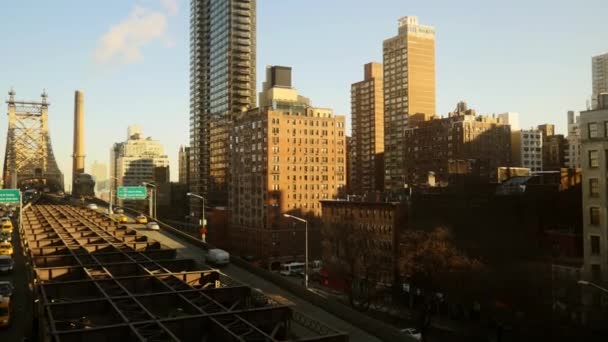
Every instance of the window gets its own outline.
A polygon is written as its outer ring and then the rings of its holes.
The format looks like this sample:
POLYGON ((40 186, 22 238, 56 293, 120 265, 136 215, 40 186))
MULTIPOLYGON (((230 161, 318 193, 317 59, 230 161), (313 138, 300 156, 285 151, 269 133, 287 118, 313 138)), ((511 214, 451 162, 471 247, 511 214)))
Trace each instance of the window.
POLYGON ((591 243, 591 254, 594 255, 599 255, 600 253, 600 237, 598 236, 591 236, 590 245, 591 243))
POLYGON ((599 197, 599 180, 596 178, 591 178, 593 179, 589 179, 589 196, 592 197, 599 197))
POLYGON ((598 132, 598 127, 597 123, 589 123, 588 126, 588 137, 590 138, 594 138, 599 137, 598 132))
POLYGON ((590 224, 592 225, 596 225, 596 226, 600 224, 600 209, 597 207, 591 207, 590 210, 590 224))
POLYGON ((600 167, 599 166, 598 152, 597 150, 593 150, 588 152, 589 158, 589 167, 594 168, 600 167))

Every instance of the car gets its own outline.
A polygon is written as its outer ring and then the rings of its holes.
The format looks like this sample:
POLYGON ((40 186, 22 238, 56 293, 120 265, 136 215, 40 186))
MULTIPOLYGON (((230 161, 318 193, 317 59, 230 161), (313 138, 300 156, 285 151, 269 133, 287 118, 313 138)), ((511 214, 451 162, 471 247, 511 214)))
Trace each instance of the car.
POLYGON ((88 209, 95 210, 99 207, 96 204, 92 203, 89 204, 87 204, 86 208, 88 209))
POLYGON ((405 328, 400 330, 401 333, 410 337, 411 337, 416 340, 421 340, 422 336, 421 332, 417 329, 413 328, 405 328))
POLYGON ((147 224, 148 222, 147 217, 143 215, 140 215, 135 218, 136 223, 143 224, 147 224))
POLYGON ((13 247, 11 243, 9 242, 0 242, 0 255, 12 255, 13 253, 13 247))
POLYGON ((2 225, 0 227, 0 231, 5 233, 9 233, 9 234, 13 232, 13 227, 12 222, 9 217, 7 220, 2 221, 2 225))
POLYGON ((59 196, 64 196, 65 195, 63 191, 58 191, 57 194, 59 196))
POLYGON ((124 209, 117 207, 113 209, 113 212, 117 214, 124 214, 124 209))
POLYGON ((0 281, 0 297, 11 297, 13 293, 14 287, 11 281, 0 281))
POLYGON ((0 242, 4 241, 9 242, 13 241, 12 240, 12 234, 4 232, 0 232, 0 242))
POLYGON ((151 221, 146 224, 146 228, 152 230, 156 230, 156 231, 160 230, 160 227, 157 222, 151 221))
POLYGON ((0 297, 0 328, 5 328, 9 326, 11 322, 10 309, 10 298, 8 297, 0 297))
POLYGON ((0 272, 5 273, 7 273, 13 271, 14 266, 14 262, 11 256, 9 255, 0 255, 0 272))
POLYGON ((124 215, 120 215, 117 219, 119 223, 128 223, 129 221, 128 217, 124 215))

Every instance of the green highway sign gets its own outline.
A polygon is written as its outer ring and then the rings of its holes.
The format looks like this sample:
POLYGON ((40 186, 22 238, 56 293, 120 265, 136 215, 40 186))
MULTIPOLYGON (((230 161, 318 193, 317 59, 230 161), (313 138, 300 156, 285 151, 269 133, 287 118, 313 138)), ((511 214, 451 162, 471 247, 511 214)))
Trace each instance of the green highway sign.
POLYGON ((19 203, 20 201, 20 190, 18 189, 1 189, 0 192, 0 203, 19 203))
POLYGON ((125 186, 121 187, 117 187, 117 195, 119 199, 146 199, 147 197, 147 191, 146 187, 142 186, 125 186))

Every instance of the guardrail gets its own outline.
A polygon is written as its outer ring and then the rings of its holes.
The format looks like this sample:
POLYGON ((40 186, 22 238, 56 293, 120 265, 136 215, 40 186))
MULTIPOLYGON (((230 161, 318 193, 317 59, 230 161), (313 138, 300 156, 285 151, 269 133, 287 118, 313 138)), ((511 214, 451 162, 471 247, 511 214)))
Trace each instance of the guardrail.
MULTIPOLYGON (((325 298, 294 283, 279 275, 261 268, 252 265, 240 257, 231 255, 230 258, 231 263, 278 286, 303 300, 321 308, 329 313, 370 334, 375 336, 384 341, 391 342, 413 342, 417 340, 402 334, 392 326, 376 320, 357 311, 335 300, 329 298, 325 298)), ((185 241, 205 250, 213 249, 215 247, 175 228, 157 219, 156 219, 161 229, 185 241)), ((144 215, 149 218, 149 216, 127 207, 122 207, 126 213, 133 215, 144 215)), ((98 198, 89 200, 90 202, 106 206, 110 204, 98 198)))

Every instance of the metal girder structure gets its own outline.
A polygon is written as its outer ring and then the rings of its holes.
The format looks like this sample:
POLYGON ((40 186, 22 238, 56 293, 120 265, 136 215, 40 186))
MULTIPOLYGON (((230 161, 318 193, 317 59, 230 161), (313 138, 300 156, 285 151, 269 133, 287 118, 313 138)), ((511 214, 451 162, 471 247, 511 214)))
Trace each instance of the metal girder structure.
POLYGON ((293 324, 301 327, 301 316, 287 306, 279 304, 267 298, 259 302, 259 293, 214 269, 199 269, 193 260, 176 258, 176 251, 137 233, 134 229, 116 223, 105 215, 92 210, 51 203, 43 199, 39 203, 28 208, 23 213, 22 241, 32 264, 42 328, 46 341, 104 341, 113 339, 117 341, 271 341, 348 341, 348 337, 317 322, 303 333, 301 328, 292 329, 293 324))
POLYGON ((41 95, 42 99, 40 102, 24 101, 16 101, 14 97, 15 93, 12 89, 9 93, 8 108, 8 116, 9 120, 3 174, 4 188, 16 188, 27 184, 44 185, 59 190, 63 190, 63 175, 59 169, 53 153, 48 127, 48 105, 46 91, 41 95))

